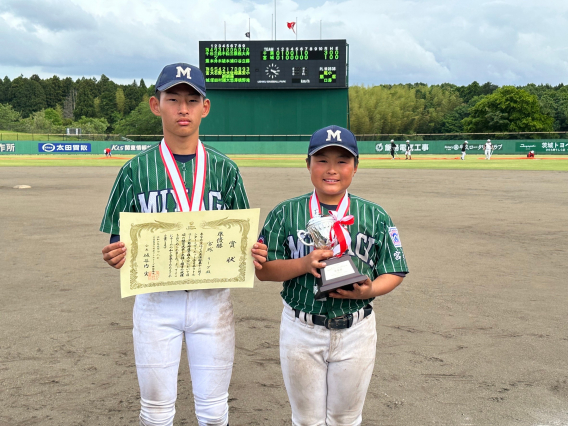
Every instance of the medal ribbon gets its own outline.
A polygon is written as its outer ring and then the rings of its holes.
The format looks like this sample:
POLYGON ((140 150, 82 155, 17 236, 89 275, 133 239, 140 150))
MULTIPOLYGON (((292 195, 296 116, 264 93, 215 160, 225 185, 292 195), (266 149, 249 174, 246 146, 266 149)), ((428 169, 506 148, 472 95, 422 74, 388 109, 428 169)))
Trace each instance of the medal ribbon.
POLYGON ((186 212, 204 210, 203 196, 205 188, 205 183, 207 164, 207 155, 204 147, 199 139, 196 152, 195 166, 191 199, 190 199, 184 182, 176 162, 170 149, 163 138, 159 148, 161 157, 172 185, 175 198, 181 212, 186 212))
MULTIPOLYGON (((351 244, 351 238, 346 226, 354 224, 354 217, 347 214, 350 206, 350 201, 347 190, 338 205, 337 211, 330 211, 330 215, 336 220, 330 232, 330 240, 338 243, 333 248, 334 256, 339 257, 348 250, 351 244)), ((314 191, 310 199, 310 219, 317 215, 321 216, 322 214, 320 203, 315 190, 314 191)))

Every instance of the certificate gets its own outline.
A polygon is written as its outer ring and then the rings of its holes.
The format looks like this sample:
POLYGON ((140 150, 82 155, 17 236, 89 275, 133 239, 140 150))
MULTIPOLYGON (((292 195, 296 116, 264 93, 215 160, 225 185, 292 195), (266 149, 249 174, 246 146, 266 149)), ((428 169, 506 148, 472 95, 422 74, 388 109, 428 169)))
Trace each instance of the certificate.
POLYGON ((126 259, 120 273, 121 297, 126 297, 139 294, 167 291, 224 288, 252 288, 254 281, 254 267, 251 250, 257 239, 260 209, 246 209, 244 210, 230 210, 164 213, 120 213, 121 240, 127 248, 126 259))

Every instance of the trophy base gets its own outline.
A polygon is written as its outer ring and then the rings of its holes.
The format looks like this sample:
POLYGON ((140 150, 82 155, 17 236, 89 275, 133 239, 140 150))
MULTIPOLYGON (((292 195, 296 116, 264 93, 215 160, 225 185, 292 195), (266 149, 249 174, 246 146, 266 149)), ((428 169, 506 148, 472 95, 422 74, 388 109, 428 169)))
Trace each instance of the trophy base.
POLYGON ((318 269, 318 273, 322 276, 315 279, 318 287, 318 291, 315 296, 316 301, 326 298, 329 293, 339 288, 347 290, 353 290, 353 284, 365 280, 367 277, 359 272, 350 256, 346 254, 338 258, 332 258, 325 260, 326 267, 322 269, 318 269))

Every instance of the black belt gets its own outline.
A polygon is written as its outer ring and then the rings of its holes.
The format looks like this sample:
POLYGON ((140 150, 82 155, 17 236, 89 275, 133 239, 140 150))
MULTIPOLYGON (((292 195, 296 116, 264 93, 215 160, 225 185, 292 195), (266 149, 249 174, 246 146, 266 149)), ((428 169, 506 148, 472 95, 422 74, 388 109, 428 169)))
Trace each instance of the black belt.
MULTIPOLYGON (((324 326, 328 329, 341 329, 350 328, 353 324, 353 314, 348 314, 338 317, 329 319, 325 316, 312 314, 312 321, 314 325, 324 326)), ((364 312, 364 316, 361 319, 365 318, 371 314, 373 310, 371 305, 368 305, 363 308, 364 312)), ((304 313, 300 310, 294 309, 296 318, 299 318, 302 312, 305 316, 304 320, 306 321, 306 317, 308 314, 304 313)))

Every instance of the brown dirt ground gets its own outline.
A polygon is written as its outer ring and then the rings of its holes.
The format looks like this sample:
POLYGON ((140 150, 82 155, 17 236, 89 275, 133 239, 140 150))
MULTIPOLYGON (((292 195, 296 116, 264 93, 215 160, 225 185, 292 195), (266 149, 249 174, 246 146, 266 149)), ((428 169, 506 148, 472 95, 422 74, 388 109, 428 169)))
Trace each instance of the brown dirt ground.
MULTIPOLYGON (((393 218, 400 231, 411 272, 399 288, 376 301, 378 339, 377 362, 365 405, 363 425, 568 425, 567 329, 568 173, 554 172, 395 170, 359 170, 351 192, 381 204, 393 218)), ((120 299, 118 274, 102 261, 100 251, 109 239, 97 229, 118 168, 0 168, 0 256, 1 262, 0 425, 137 425, 138 391, 131 336, 133 298, 120 299), (17 184, 31 184, 31 190, 12 189, 17 184)), ((233 290, 237 329, 236 361, 230 392, 231 425, 290 425, 290 410, 279 367, 278 334, 281 305, 278 283, 256 283, 254 290, 233 290)), ((252 206, 262 208, 262 220, 277 202, 311 190, 306 170, 247 168, 242 170, 252 206)), ((181 362, 176 425, 196 425, 187 362, 181 362)))

